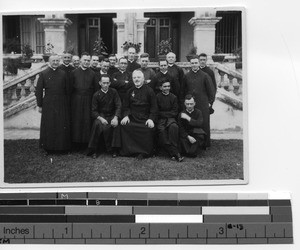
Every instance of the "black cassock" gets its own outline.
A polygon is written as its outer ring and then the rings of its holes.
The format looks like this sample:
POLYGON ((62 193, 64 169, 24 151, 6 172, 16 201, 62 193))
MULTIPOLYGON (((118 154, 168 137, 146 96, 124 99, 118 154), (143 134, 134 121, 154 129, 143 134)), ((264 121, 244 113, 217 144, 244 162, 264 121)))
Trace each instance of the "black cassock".
POLYGON ((120 71, 119 70, 119 69, 114 66, 111 66, 108 70, 107 74, 108 74, 111 78, 113 74, 120 71))
POLYGON ((184 101, 184 95, 188 94, 192 94, 195 98, 196 103, 195 108, 201 110, 203 117, 203 125, 202 127, 206 134, 206 140, 205 147, 210 147, 210 121, 209 104, 214 103, 215 93, 213 85, 210 76, 199 69, 197 72, 192 71, 192 70, 187 73, 184 78, 183 82, 182 101, 182 105, 184 101))
POLYGON ((109 88, 105 94, 101 89, 94 94, 92 101, 92 108, 91 115, 94 120, 92 128, 91 133, 90 139, 88 147, 93 150, 97 151, 98 144, 102 135, 104 140, 104 145, 107 151, 111 151, 113 147, 114 148, 118 148, 121 146, 120 139, 120 126, 115 127, 115 128, 110 125, 112 119, 116 116, 119 118, 121 117, 121 101, 118 94, 116 90, 109 88), (96 118, 100 116, 106 119, 108 123, 107 125, 102 124, 100 120, 96 118))
POLYGON ((123 72, 119 71, 115 73, 114 73, 111 78, 111 83, 110 87, 116 89, 121 99, 122 104, 123 103, 126 96, 127 91, 134 86, 130 72, 126 71, 123 72))
POLYGON ((167 72, 166 73, 162 73, 160 70, 154 77, 150 84, 151 84, 150 86, 152 87, 156 94, 160 93, 161 91, 159 87, 160 87, 163 82, 170 82, 170 88, 171 86, 170 92, 174 94, 178 99, 179 101, 180 95, 180 84, 178 80, 179 79, 176 79, 167 72))
POLYGON ((72 141, 76 143, 88 143, 89 141, 91 126, 92 125, 90 111, 91 113, 91 107, 92 97, 96 90, 98 85, 95 74, 92 70, 88 68, 84 70, 80 67, 71 72, 71 85, 72 89, 71 102, 71 129, 72 141))
POLYGON ((177 98, 174 94, 170 93, 166 95, 162 93, 157 93, 158 116, 157 129, 158 133, 159 143, 170 156, 174 156, 178 154, 178 148, 179 132, 178 125, 176 120, 178 113, 178 102, 177 98))
POLYGON ((67 66, 65 64, 61 64, 58 68, 62 70, 66 73, 67 79, 67 86, 68 98, 69 100, 68 100, 70 103, 70 99, 71 97, 70 98, 71 90, 70 80, 71 72, 76 68, 74 67, 70 64, 67 66))
POLYGON ((183 83, 184 73, 183 69, 175 64, 171 65, 173 66, 169 65, 168 66, 168 72, 174 79, 178 81, 180 89, 179 91, 181 91, 182 83, 183 83))
POLYGON ((148 119, 151 119, 154 123, 156 118, 157 112, 157 108, 156 97, 154 91, 148 85, 144 85, 139 88, 134 87, 129 90, 126 97, 124 101, 124 117, 128 116, 130 120, 129 124, 125 125, 121 125, 121 136, 122 146, 120 154, 127 156, 137 154, 143 154, 148 156, 152 154, 153 150, 154 136, 155 128, 150 128, 145 124, 148 119))
POLYGON ((205 133, 203 129, 202 128, 203 121, 202 112, 199 110, 195 108, 193 112, 190 113, 185 110, 181 112, 186 114, 191 117, 191 120, 189 121, 186 120, 181 118, 179 113, 178 121, 180 137, 180 144, 182 153, 186 154, 193 157, 197 156, 197 154, 198 150, 202 147, 204 143, 205 133), (188 137, 188 134, 196 139, 195 143, 191 144, 187 137, 188 137))
POLYGON ((211 78, 215 91, 216 94, 217 88, 216 82, 215 75, 212 69, 207 66, 206 66, 202 68, 199 68, 204 72, 208 74, 211 78))
POLYGON ((134 60, 133 62, 132 60, 132 62, 128 60, 128 65, 126 70, 127 70, 131 75, 133 71, 137 69, 141 68, 141 65, 134 60))
POLYGON ((46 150, 57 150, 62 151, 70 149, 70 121, 69 108, 67 96, 67 78, 65 72, 59 69, 54 70, 50 67, 45 70, 41 72, 38 80, 35 94, 37 99, 37 106, 42 107, 42 111, 40 133, 40 147, 46 150), (43 97, 43 90, 45 90, 45 94, 43 97))

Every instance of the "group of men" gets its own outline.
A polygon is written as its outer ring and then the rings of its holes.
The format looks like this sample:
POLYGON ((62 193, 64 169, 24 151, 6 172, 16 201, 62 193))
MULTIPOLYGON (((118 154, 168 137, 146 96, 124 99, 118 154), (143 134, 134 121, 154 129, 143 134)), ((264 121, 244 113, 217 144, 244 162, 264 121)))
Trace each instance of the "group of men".
POLYGON ((36 92, 37 104, 41 113, 40 145, 46 152, 78 150, 87 148, 87 154, 96 159, 99 152, 104 151, 110 152, 114 158, 119 155, 126 156, 136 156, 140 159, 151 156, 155 151, 164 150, 174 160, 181 162, 184 156, 196 157, 201 149, 205 149, 210 146, 210 116, 216 92, 216 84, 213 71, 206 64, 207 56, 203 53, 190 59, 191 69, 186 75, 183 70, 175 64, 176 55, 170 51, 165 60, 159 61, 159 71, 155 72, 152 68, 148 67, 149 61, 149 56, 146 52, 140 55, 140 64, 134 58, 136 54, 135 48, 128 48, 128 58, 120 57, 116 68, 117 60, 116 55, 111 55, 99 62, 99 56, 83 53, 80 59, 80 64, 76 65, 70 54, 63 54, 61 65, 59 55, 52 55, 49 59, 49 67, 40 74, 37 85, 36 92))

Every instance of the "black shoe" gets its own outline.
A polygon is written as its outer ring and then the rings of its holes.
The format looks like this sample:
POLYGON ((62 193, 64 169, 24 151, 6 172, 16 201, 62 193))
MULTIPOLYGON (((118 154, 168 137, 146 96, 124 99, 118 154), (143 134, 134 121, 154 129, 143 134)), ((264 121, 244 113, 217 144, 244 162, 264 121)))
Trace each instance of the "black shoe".
POLYGON ((175 155, 175 159, 179 162, 182 162, 184 158, 184 157, 181 156, 179 152, 178 154, 175 155))

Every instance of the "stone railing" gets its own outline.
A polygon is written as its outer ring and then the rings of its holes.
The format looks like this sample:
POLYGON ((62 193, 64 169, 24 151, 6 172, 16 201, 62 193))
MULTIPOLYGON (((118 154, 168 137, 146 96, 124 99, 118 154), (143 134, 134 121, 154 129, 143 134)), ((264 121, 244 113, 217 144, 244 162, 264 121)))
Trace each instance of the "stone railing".
POLYGON ((39 74, 43 70, 48 67, 46 63, 40 67, 31 71, 26 74, 4 83, 3 88, 3 96, 4 114, 4 118, 9 117, 23 109, 31 107, 36 105, 35 90, 39 74))
POLYGON ((242 96, 243 92, 243 87, 242 83, 243 77, 241 73, 237 71, 231 69, 222 64, 218 63, 213 66, 215 72, 218 90, 217 93, 216 98, 230 104, 236 108, 242 110, 243 108, 243 101, 242 96))

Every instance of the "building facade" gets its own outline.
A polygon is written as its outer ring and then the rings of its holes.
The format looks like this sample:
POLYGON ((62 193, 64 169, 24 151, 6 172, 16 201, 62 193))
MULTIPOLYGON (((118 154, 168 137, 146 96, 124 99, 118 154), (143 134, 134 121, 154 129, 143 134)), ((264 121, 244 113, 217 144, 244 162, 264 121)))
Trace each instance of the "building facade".
POLYGON ((114 53, 120 56, 124 53, 122 46, 125 41, 135 43, 141 43, 141 52, 148 52, 152 61, 157 60, 158 46, 159 42, 166 39, 171 38, 172 50, 177 56, 177 61, 186 61, 186 56, 193 45, 196 46, 198 54, 203 52, 211 55, 215 53, 216 47, 222 50, 221 53, 228 54, 233 53, 236 49, 242 46, 242 11, 238 10, 231 11, 212 8, 202 9, 189 11, 152 12, 140 11, 131 12, 127 10, 108 13, 82 13, 33 15, 3 16, 3 45, 4 53, 20 53, 20 49, 12 46, 18 43, 22 45, 29 44, 37 55, 43 54, 45 44, 50 43, 54 46, 53 52, 60 54, 67 50, 72 51, 76 54, 80 54, 85 51, 92 53, 94 43, 100 36, 106 46, 109 53, 114 53))

